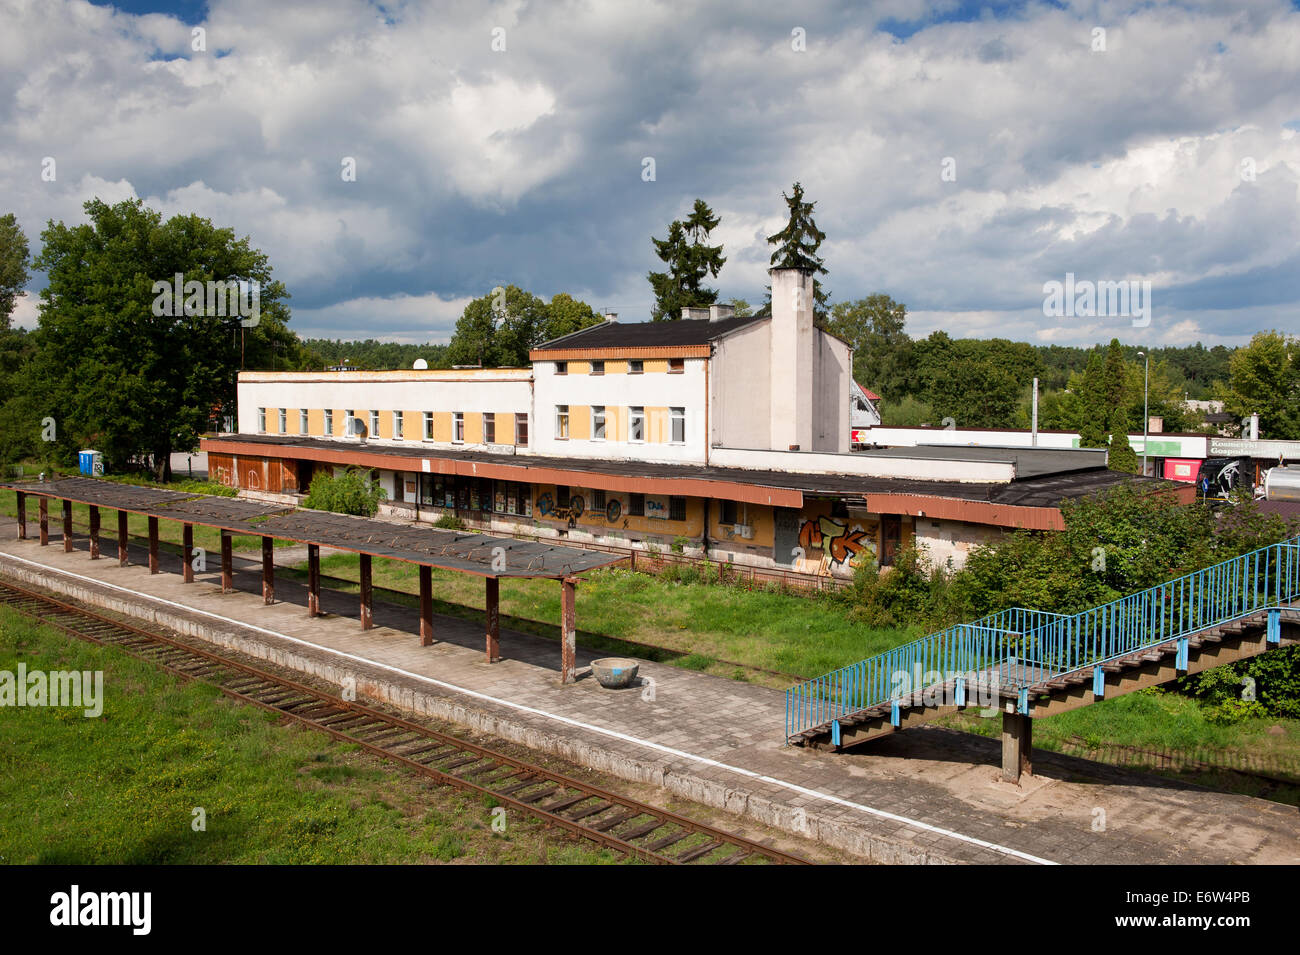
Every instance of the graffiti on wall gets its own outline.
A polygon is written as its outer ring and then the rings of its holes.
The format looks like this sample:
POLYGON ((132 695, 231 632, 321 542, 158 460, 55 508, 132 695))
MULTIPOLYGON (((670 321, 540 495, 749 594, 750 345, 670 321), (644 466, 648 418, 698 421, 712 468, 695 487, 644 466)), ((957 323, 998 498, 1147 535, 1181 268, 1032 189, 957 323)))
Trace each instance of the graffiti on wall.
POLYGON ((799 544, 809 556, 815 550, 822 551, 826 559, 834 564, 851 563, 853 557, 865 551, 874 553, 874 543, 861 527, 850 529, 847 523, 831 517, 822 516, 804 522, 800 529, 799 544))
POLYGON ((622 515, 622 506, 621 501, 617 498, 612 498, 607 501, 605 512, 605 517, 607 522, 612 523, 617 523, 622 515))
POLYGON ((547 491, 539 496, 536 503, 539 514, 550 519, 567 522, 570 527, 574 527, 585 511, 585 501, 581 495, 570 495, 568 507, 562 508, 556 506, 554 496, 547 491))

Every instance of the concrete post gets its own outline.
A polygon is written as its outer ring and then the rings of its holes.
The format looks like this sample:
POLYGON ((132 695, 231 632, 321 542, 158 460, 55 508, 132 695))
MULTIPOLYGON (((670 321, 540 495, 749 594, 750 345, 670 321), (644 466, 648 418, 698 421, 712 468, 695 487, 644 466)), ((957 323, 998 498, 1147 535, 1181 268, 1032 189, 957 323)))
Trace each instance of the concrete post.
POLYGON ((128 513, 124 510, 119 510, 117 520, 117 530, 118 552, 119 565, 123 567, 127 566, 128 560, 127 548, 128 540, 128 513))
POLYGON ((1004 712, 1002 718, 1002 779, 1008 782, 1019 783, 1021 775, 1032 775, 1031 753, 1032 743, 1032 720, 1030 716, 1016 712, 1004 712))
POLYGON ((186 522, 183 526, 183 542, 182 547, 184 564, 183 569, 183 583, 190 583, 194 582, 193 553, 193 524, 186 522))
POLYGON ((222 593, 228 593, 233 591, 233 541, 229 532, 221 530, 221 585, 222 593))
POLYGON ((26 493, 17 490, 16 495, 17 525, 18 539, 23 540, 27 539, 26 511, 26 493))
POLYGON ((261 539, 262 563, 262 585, 264 604, 271 605, 275 600, 274 586, 273 539, 263 535, 261 539))
POLYGON ((320 613, 320 568, 319 545, 313 544, 308 544, 308 568, 309 572, 308 593, 308 609, 309 617, 317 617, 320 613))
POLYGON ((89 536, 90 558, 93 560, 100 558, 100 512, 99 507, 90 504, 89 509, 89 536))
POLYGON ((359 555, 360 614, 362 628, 366 630, 373 628, 373 598, 372 575, 372 555, 363 553, 359 555))
POLYGON ((486 648, 487 660, 488 664, 500 662, 499 593, 499 578, 489 576, 486 580, 486 597, 485 601, 486 619, 486 648))
POLYGON ((159 519, 154 516, 148 516, 148 525, 149 570, 151 574, 159 574, 159 519))
POLYGON ((432 614, 432 584, 431 567, 424 565, 419 565, 420 604, 420 646, 430 646, 434 642, 432 614))
POLYGON ((48 498, 41 496, 38 503, 39 525, 39 540, 40 546, 47 546, 49 541, 48 498))
POLYGON ((576 674, 576 578, 567 577, 562 580, 562 643, 561 682, 565 684, 574 682, 576 674))
POLYGON ((65 498, 62 502, 63 548, 65 553, 71 553, 73 550, 72 527, 72 501, 65 498))

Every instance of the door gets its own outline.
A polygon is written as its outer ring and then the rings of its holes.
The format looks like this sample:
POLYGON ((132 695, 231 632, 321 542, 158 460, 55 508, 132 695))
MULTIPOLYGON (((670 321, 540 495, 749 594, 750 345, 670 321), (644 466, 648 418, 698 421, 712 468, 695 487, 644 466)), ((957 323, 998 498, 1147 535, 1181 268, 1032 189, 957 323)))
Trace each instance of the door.
POLYGON ((894 562, 900 545, 901 535, 901 518, 897 515, 882 515, 881 520, 881 541, 879 566, 891 566, 894 562))
POLYGON ((793 562, 793 552, 799 545, 799 511, 792 508, 774 507, 774 543, 773 560, 777 565, 790 566, 793 562))

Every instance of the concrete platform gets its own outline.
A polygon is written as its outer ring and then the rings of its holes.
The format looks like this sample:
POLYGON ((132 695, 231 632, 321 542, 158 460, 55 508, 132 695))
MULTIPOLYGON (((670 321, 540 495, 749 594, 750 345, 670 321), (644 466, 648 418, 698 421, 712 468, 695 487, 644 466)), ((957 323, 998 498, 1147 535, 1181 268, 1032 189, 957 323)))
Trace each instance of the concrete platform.
MULTIPOLYGON (((1291 807, 1038 751, 1032 775, 1019 786, 1001 784, 998 741, 940 729, 918 729, 883 739, 854 754, 821 753, 783 745, 783 695, 778 691, 648 662, 640 670, 653 683, 621 691, 606 691, 589 677, 567 686, 559 684, 558 621, 556 641, 502 629, 502 663, 485 663, 483 627, 457 618, 436 617, 434 646, 419 647, 416 610, 376 602, 374 630, 361 630, 356 597, 323 591, 323 618, 306 616, 306 588, 286 578, 276 579, 277 604, 262 604, 259 564, 236 558, 235 594, 220 594, 219 573, 198 574, 194 585, 181 582, 179 557, 163 552, 161 575, 148 574, 143 549, 131 549, 132 565, 119 568, 112 534, 103 536, 104 560, 90 561, 87 540, 77 536, 73 554, 63 553, 57 522, 51 521, 51 547, 17 539, 12 519, 0 525, 0 575, 46 587, 337 682, 355 678, 359 693, 531 746, 629 780, 658 784, 678 794, 884 863, 1070 863, 1295 863, 1300 861, 1300 814, 1291 807)), ((580 668, 594 658, 579 647, 580 668)))

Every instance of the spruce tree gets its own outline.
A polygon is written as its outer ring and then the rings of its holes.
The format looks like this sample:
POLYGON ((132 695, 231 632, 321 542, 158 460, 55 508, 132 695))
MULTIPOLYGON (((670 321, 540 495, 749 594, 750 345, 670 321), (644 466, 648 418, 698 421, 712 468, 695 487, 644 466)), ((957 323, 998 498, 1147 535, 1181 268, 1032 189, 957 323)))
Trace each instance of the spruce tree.
POLYGON ((680 319, 683 307, 706 307, 717 302, 718 290, 704 287, 703 282, 708 275, 716 278, 726 260, 722 253, 722 246, 707 245, 708 237, 721 221, 702 199, 696 199, 691 213, 685 221, 673 220, 667 238, 663 240, 652 237, 657 256, 668 266, 667 270, 661 273, 649 272, 648 279, 656 296, 651 318, 656 321, 680 319))
MULTIPOLYGON (((800 183, 794 182, 791 195, 782 194, 789 210, 789 219, 784 229, 767 238, 768 243, 778 246, 769 259, 773 267, 806 269, 814 273, 814 318, 821 326, 828 317, 828 294, 816 276, 827 274, 827 270, 817 252, 826 235, 817 228, 812 215, 816 202, 804 202, 804 192, 800 183)), ((770 287, 767 299, 770 307, 770 287)))

